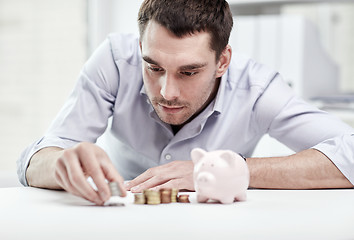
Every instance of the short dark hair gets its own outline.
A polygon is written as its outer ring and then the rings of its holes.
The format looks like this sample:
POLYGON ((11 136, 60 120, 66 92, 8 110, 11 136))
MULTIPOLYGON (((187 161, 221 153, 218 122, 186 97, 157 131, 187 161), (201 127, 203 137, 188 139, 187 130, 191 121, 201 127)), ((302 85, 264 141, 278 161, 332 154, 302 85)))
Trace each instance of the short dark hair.
POLYGON ((188 34, 204 31, 210 33, 211 37, 210 48, 216 52, 216 59, 218 59, 228 43, 233 24, 233 18, 228 3, 224 0, 145 0, 141 5, 138 16, 138 21, 140 36, 142 38, 149 21, 153 20, 165 27, 178 37, 182 37, 188 34))

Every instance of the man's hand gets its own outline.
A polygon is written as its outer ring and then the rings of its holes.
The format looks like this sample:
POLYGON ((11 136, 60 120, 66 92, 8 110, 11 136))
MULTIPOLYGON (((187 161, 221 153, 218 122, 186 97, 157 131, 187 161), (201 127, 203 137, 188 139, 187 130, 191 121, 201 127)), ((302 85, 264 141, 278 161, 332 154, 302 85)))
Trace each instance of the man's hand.
POLYGON ((154 190, 158 190, 162 188, 174 188, 188 190, 194 190, 193 177, 193 171, 194 165, 192 161, 173 161, 173 162, 163 165, 152 168, 149 169, 128 183, 126 185, 126 189, 132 192, 140 192, 145 189, 153 188, 154 190))
POLYGON ((31 163, 27 171, 27 178, 30 185, 40 187, 46 187, 46 181, 56 182, 56 184, 50 184, 53 186, 58 185, 65 190, 73 194, 84 198, 99 205, 101 205, 110 198, 110 193, 109 187, 106 180, 119 182, 123 197, 127 194, 123 186, 123 178, 120 176, 111 162, 108 156, 101 148, 94 144, 90 143, 80 143, 74 147, 66 150, 61 150, 49 148, 43 149, 34 155, 31 160, 31 163), (91 177, 97 187, 97 191, 95 191, 87 181, 87 177, 91 177), (42 175, 48 175, 45 177, 42 175))

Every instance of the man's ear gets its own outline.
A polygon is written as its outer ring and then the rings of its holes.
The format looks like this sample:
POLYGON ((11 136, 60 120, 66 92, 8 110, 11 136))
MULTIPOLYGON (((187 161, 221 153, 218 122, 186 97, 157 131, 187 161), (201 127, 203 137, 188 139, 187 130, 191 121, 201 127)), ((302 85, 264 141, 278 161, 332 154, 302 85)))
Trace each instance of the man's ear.
POLYGON ((230 45, 227 45, 224 50, 223 50, 221 54, 217 65, 216 78, 218 78, 222 76, 226 71, 228 68, 230 64, 232 53, 232 49, 230 45))
POLYGON ((139 39, 139 43, 140 51, 142 51, 142 43, 139 39))

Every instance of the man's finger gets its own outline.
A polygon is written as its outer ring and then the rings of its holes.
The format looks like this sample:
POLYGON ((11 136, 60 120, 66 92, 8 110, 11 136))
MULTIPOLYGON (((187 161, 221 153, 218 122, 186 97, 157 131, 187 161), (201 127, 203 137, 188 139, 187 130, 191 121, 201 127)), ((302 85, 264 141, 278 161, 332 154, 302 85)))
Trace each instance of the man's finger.
POLYGON ((171 180, 153 188, 153 190, 159 191, 160 189, 165 188, 175 188, 179 190, 190 191, 194 191, 194 183, 188 179, 186 178, 177 178, 175 179, 171 179, 171 180))
MULTIPOLYGON (((81 150, 80 148, 80 162, 82 167, 87 175, 91 177, 95 184, 97 188, 97 192, 98 194, 103 203, 109 199, 110 193, 109 188, 107 184, 105 175, 99 163, 99 161, 97 161, 97 156, 91 151, 87 150, 89 149, 85 149, 81 150)), ((90 184, 86 181, 86 177, 84 176, 85 181, 84 182, 85 187, 90 184)))
POLYGON ((66 161, 66 165, 68 174, 68 176, 72 185, 80 192, 82 196, 92 202, 94 202, 99 205, 102 205, 104 201, 103 201, 99 195, 90 185, 87 181, 83 171, 84 169, 81 167, 85 167, 86 162, 81 162, 81 159, 77 159, 76 155, 74 154, 72 155, 76 157, 73 157, 69 160, 66 161))
POLYGON ((127 194, 126 195, 126 190, 123 183, 124 181, 124 180, 119 174, 116 170, 113 164, 105 162, 101 167, 104 174, 107 180, 111 182, 118 182, 118 186, 121 194, 121 197, 125 197, 127 194))
POLYGON ((165 175, 157 175, 159 176, 154 176, 143 182, 138 185, 135 186, 130 189, 132 193, 140 192, 143 190, 153 188, 165 183, 171 180, 171 178, 170 178, 165 175))
POLYGON ((57 169, 55 172, 55 177, 59 184, 63 189, 72 194, 86 199, 86 200, 90 201, 90 199, 88 199, 77 190, 71 183, 69 179, 69 178, 66 167, 65 166, 61 161, 58 161, 58 163, 56 167, 57 169))
POLYGON ((157 186, 166 182, 172 179, 176 179, 185 177, 190 171, 192 174, 193 165, 192 161, 174 161, 161 166, 156 167, 148 169, 143 173, 125 185, 126 189, 135 192, 139 192, 145 189, 157 186))
POLYGON ((174 189, 179 189, 179 185, 180 179, 172 179, 166 182, 156 186, 152 188, 152 190, 156 191, 160 191, 158 190, 165 188, 169 189, 176 188, 174 189))
POLYGON ((69 185, 68 176, 63 173, 65 173, 61 167, 57 166, 57 170, 55 172, 55 178, 58 183, 62 188, 68 192, 72 193, 77 192, 75 188, 70 184, 69 185), (64 180, 65 179, 67 180, 64 180))
POLYGON ((153 172, 155 168, 151 168, 147 170, 146 171, 135 178, 127 183, 125 185, 126 190, 130 190, 135 187, 141 184, 146 181, 152 177, 153 177, 153 172))

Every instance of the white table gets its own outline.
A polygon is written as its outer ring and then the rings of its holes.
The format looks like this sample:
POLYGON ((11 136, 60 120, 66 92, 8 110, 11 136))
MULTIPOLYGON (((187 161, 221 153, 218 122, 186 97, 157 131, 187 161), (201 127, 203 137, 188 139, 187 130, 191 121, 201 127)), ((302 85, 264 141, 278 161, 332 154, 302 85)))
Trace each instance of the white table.
POLYGON ((130 192, 125 200, 125 207, 107 207, 95 206, 88 202, 65 192, 32 188, 17 187, 19 188, 0 188, 0 238, 5 240, 12 239, 98 239, 102 240, 113 239, 211 239, 354 239, 354 189, 334 190, 248 190, 248 201, 225 205, 212 203, 206 204, 198 204, 195 200, 195 193, 190 193, 191 204, 176 203, 156 205, 133 205, 133 196, 130 192))

